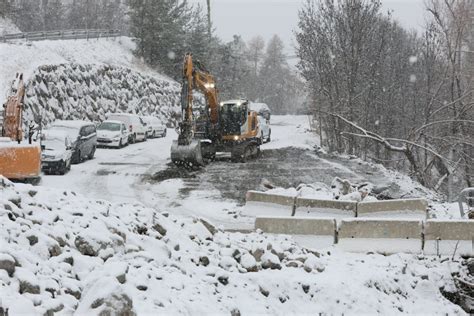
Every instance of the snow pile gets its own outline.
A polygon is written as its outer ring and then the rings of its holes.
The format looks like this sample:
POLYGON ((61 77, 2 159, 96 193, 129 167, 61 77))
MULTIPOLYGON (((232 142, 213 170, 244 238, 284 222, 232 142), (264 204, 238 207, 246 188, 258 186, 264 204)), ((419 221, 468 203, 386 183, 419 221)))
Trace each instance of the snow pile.
POLYGON ((0 36, 2 36, 6 34, 10 34, 19 33, 21 32, 18 28, 10 19, 2 17, 0 17, 0 36))
POLYGON ((350 254, 333 249, 325 253, 314 252, 298 247, 286 236, 270 236, 259 233, 245 234, 223 233, 202 219, 178 218, 166 213, 159 213, 140 204, 114 204, 101 200, 87 199, 72 192, 12 183, 0 177, 0 308, 12 314, 49 314, 53 312, 89 314, 241 314, 364 313, 377 311, 383 314, 400 312, 434 314, 462 314, 461 309, 444 298, 440 291, 453 292, 452 272, 459 271, 459 263, 435 258, 420 258, 409 255, 395 255, 391 256, 350 254))
POLYGON ((58 65, 42 66, 37 69, 28 82, 27 86, 26 111, 26 118, 30 120, 42 117, 43 123, 48 123, 56 119, 87 119, 93 121, 104 120, 106 113, 122 112, 157 116, 164 122, 175 123, 175 113, 179 113, 179 86, 175 83, 139 73, 128 68, 118 66, 87 64, 62 64, 58 65))
POLYGON ((365 201, 373 201, 378 199, 372 194, 373 184, 367 182, 354 184, 345 179, 340 179, 339 177, 335 177, 330 186, 326 185, 325 183, 319 182, 308 184, 301 184, 295 188, 284 188, 278 187, 267 189, 272 186, 268 183, 267 186, 261 186, 266 192, 271 194, 306 198, 326 200, 331 200, 354 201, 358 202, 365 201))

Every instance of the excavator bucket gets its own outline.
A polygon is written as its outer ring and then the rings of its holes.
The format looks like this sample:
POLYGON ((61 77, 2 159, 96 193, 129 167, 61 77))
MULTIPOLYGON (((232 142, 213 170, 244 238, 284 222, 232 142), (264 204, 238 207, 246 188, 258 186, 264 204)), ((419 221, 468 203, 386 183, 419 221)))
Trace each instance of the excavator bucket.
POLYGON ((0 174, 9 179, 35 182, 40 178, 41 166, 41 147, 37 144, 18 144, 12 141, 1 141, 6 139, 0 139, 0 174))
POLYGON ((203 166, 204 162, 202 156, 201 145, 199 140, 194 140, 188 145, 179 145, 177 141, 173 141, 171 148, 171 161, 177 165, 183 165, 187 166, 196 167, 203 166))

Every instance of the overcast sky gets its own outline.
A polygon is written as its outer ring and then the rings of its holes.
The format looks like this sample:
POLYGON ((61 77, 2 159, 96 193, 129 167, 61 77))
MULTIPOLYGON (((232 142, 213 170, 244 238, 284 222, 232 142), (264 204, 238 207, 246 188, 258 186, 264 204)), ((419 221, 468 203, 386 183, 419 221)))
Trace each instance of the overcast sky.
MULTIPOLYGON (((274 34, 278 34, 285 42, 287 54, 292 54, 294 41, 293 30, 297 28, 298 12, 304 0, 211 0, 212 19, 218 35, 225 41, 231 41, 234 34, 241 35, 246 41, 256 35, 262 35, 266 41, 274 34)), ((410 28, 421 29, 424 21, 424 0, 382 0, 384 10, 392 10, 394 18, 400 21, 403 26, 410 28)), ((191 2, 202 4, 205 9, 206 0, 190 0, 191 2)))

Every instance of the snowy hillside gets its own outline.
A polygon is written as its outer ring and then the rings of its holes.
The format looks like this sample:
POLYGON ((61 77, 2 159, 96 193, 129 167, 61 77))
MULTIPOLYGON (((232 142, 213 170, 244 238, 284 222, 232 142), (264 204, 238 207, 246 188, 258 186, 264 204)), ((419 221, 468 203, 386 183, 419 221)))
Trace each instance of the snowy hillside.
POLYGON ((10 19, 6 18, 0 17, 0 35, 11 34, 15 33, 19 33, 20 31, 11 21, 10 19))
POLYGON ((87 119, 93 121, 104 120, 107 112, 113 113, 118 112, 137 113, 147 115, 151 114, 160 117, 163 122, 170 122, 179 102, 179 90, 178 85, 170 81, 158 79, 152 76, 147 76, 127 68, 116 66, 88 64, 59 64, 39 67, 29 80, 27 91, 27 119, 35 119, 41 117, 44 123, 48 123, 56 119, 87 119))
POLYGON ((27 84, 27 118, 42 116, 44 124, 55 118, 75 118, 102 119, 107 111, 116 111, 155 114, 169 120, 179 99, 179 87, 176 82, 148 68, 133 56, 134 43, 127 37, 117 39, 52 41, 46 41, 27 43, 20 41, 13 43, 0 43, 0 104, 5 100, 10 85, 17 72, 24 73, 27 84))
POLYGON ((166 212, 159 213, 138 203, 128 204, 89 199, 71 191, 11 183, 0 177, 0 309, 8 310, 11 315, 26 314, 42 314, 55 312, 87 314, 117 313, 142 314, 270 314, 274 315, 331 313, 372 313, 376 311, 382 314, 406 313, 441 314, 464 314, 460 307, 449 302, 441 293, 454 291, 452 274, 467 269, 454 261, 400 254, 389 256, 344 253, 333 247, 321 252, 310 251, 295 245, 288 236, 272 236, 259 233, 246 234, 221 232, 206 222, 198 219, 177 217, 166 212))

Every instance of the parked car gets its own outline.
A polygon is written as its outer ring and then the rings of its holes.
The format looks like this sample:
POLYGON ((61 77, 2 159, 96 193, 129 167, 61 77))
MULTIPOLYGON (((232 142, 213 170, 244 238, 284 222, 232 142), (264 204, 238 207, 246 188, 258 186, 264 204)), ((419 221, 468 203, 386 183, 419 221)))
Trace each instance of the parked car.
POLYGON ((259 115, 258 118, 258 122, 260 127, 262 143, 270 142, 271 140, 271 128, 268 120, 263 117, 259 115))
POLYGON ((257 112, 259 116, 261 116, 267 120, 269 121, 271 117, 271 111, 268 105, 264 103, 259 103, 251 102, 249 108, 252 110, 257 112))
POLYGON ((98 146, 109 147, 113 147, 120 148, 128 144, 129 138, 129 133, 127 128, 123 122, 119 121, 110 120, 106 120, 101 123, 97 128, 97 142, 98 146))
POLYGON ((72 163, 79 163, 87 159, 92 159, 94 156, 97 144, 96 126, 91 122, 81 121, 72 121, 55 121, 48 130, 53 133, 65 133, 71 142, 72 156, 72 163))
POLYGON ((72 157, 72 151, 71 142, 66 133, 53 130, 44 130, 41 143, 42 151, 41 162, 42 160, 42 169, 45 174, 57 173, 63 175, 69 171, 71 167, 72 157))
POLYGON ((165 137, 167 133, 166 126, 162 124, 161 120, 156 117, 152 116, 143 116, 142 119, 146 124, 147 128, 147 137, 151 138, 160 137, 165 137))
POLYGON ((107 115, 107 120, 113 120, 123 122, 127 126, 129 133, 129 143, 134 143, 137 141, 146 141, 147 137, 147 128, 144 121, 137 115, 122 113, 115 113, 107 115))

